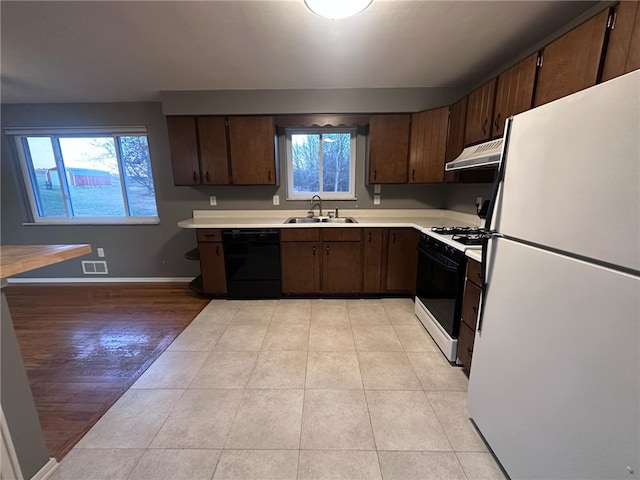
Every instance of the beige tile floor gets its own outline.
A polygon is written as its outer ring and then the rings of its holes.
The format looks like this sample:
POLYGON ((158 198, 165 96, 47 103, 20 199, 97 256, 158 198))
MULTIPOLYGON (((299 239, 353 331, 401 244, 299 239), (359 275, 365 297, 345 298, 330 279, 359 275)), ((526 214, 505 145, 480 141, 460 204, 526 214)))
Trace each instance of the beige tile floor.
POLYGON ((336 300, 212 301, 62 461, 51 480, 136 479, 160 480, 381 479, 500 479, 504 478, 467 417, 465 403, 467 379, 460 369, 449 365, 413 314, 413 301, 406 299, 336 300))

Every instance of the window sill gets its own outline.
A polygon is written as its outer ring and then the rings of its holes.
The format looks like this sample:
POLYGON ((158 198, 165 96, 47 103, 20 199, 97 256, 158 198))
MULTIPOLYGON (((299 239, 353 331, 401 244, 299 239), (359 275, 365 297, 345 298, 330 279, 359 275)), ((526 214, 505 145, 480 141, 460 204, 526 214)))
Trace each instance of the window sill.
POLYGON ((80 220, 47 220, 32 222, 23 222, 22 226, 38 226, 81 225, 85 226, 92 225, 155 225, 160 223, 159 217, 145 217, 143 218, 130 218, 126 219, 118 218, 106 218, 104 219, 88 218, 80 220))

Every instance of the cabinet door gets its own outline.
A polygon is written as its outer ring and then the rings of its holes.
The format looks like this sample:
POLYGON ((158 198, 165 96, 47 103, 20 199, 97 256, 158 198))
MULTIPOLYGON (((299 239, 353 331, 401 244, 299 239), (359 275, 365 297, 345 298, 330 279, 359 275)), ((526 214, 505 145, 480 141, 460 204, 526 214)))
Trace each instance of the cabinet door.
POLYGON ((495 93, 496 79, 494 79, 470 93, 468 97, 468 102, 465 132, 465 145, 469 145, 481 142, 489 139, 491 134, 491 123, 493 116, 493 112, 495 97, 495 93))
POLYGON ((205 293, 218 294, 227 294, 225 266, 223 248, 222 243, 206 242, 202 242, 198 244, 200 256, 200 262, 203 285, 203 290, 205 293))
MULTIPOLYGON (((464 148, 464 140, 466 120, 468 96, 465 96, 449 107, 449 119, 446 150, 445 159, 445 163, 455 160, 460 154, 464 148)), ((458 171, 445 172, 445 181, 451 183, 459 181, 460 176, 458 171)))
POLYGON ((448 119, 448 107, 444 107, 416 113, 411 115, 411 134, 409 160, 409 183, 442 183, 444 179, 444 168, 446 148, 448 119))
POLYGON ((363 255, 363 292, 368 293, 378 293, 382 292, 382 266, 383 250, 385 229, 379 228, 367 228, 364 232, 363 255))
POLYGON ((320 242, 281 242, 281 249, 282 289, 284 294, 315 293, 320 292, 320 269, 321 247, 320 242))
POLYGON ((222 185, 229 184, 229 173, 227 149, 226 128, 226 122, 224 117, 198 117, 197 122, 198 136, 200 151, 200 160, 202 184, 209 185, 222 185))
POLYGON ((461 325, 458 338, 457 351, 457 357, 463 365, 468 375, 470 372, 473 353, 473 349, 475 337, 475 331, 474 331, 464 324, 461 325))
POLYGON ((322 266, 322 291, 326 293, 360 293, 362 283, 361 242, 322 242, 323 253, 322 266))
POLYGON ((529 110, 532 106, 534 86, 538 57, 538 53, 536 52, 498 76, 497 81, 494 112, 491 126, 492 130, 492 137, 503 137, 506 119, 510 116, 529 110))
POLYGON ((465 285, 461 316, 463 322, 475 332, 476 327, 479 307, 480 303, 481 289, 469 280, 466 280, 465 285))
POLYGON ((607 45, 606 50, 604 66, 602 76, 602 81, 606 81, 616 77, 630 72, 640 68, 640 2, 634 1, 623 1, 617 5, 615 13, 615 19, 611 28, 607 45))
POLYGON ((407 168, 409 145, 410 114, 401 114, 397 115, 370 115, 369 132, 369 167, 368 184, 397 183, 407 183, 407 168))
POLYGON ((417 265, 417 248, 419 233, 412 229, 390 229, 388 233, 388 245, 386 279, 386 290, 394 292, 415 292, 416 285, 417 265))
POLYGON ((229 145, 232 176, 231 180, 234 185, 276 185, 278 180, 277 173, 275 151, 275 129, 273 117, 269 116, 240 116, 236 117, 228 117, 229 145))
POLYGON ((171 158, 173 170, 174 184, 178 186, 185 185, 200 185, 200 171, 196 130, 196 122, 194 117, 170 117, 167 117, 167 124, 171 158))
POLYGON ((534 106, 538 106, 587 88, 596 84, 609 13, 608 8, 601 12, 565 34, 544 48, 536 84, 534 106))

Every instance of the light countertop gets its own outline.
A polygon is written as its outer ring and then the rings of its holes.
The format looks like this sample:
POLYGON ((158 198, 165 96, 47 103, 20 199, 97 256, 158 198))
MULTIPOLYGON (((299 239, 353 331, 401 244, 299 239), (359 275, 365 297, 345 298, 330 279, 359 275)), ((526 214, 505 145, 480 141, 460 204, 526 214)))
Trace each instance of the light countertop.
POLYGON ((340 217, 352 217, 359 222, 354 224, 344 223, 320 223, 284 224, 285 220, 291 217, 306 217, 306 211, 292 210, 199 210, 193 211, 193 217, 178 222, 178 226, 182 228, 304 228, 312 227, 329 228, 406 227, 415 228, 421 231, 429 230, 432 226, 478 226, 480 219, 474 215, 449 210, 435 209, 404 209, 366 210, 340 209, 339 213, 340 217))
POLYGON ((475 260, 478 262, 482 262, 482 250, 466 250, 465 252, 466 256, 475 260))
POLYGON ((73 258, 91 253, 91 245, 83 244, 77 245, 6 245, 0 246, 0 277, 5 278, 73 258))

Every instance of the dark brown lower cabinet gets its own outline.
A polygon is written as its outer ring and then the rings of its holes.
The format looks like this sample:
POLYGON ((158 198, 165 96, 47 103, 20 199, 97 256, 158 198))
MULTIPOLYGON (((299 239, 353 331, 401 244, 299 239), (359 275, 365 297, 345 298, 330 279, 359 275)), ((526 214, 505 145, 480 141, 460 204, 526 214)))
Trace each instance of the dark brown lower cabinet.
POLYGON ((465 284, 462 308, 460 329, 458 339, 457 356, 459 360, 463 365, 466 372, 470 373, 475 335, 480 303, 481 291, 481 275, 480 264, 474 260, 469 259, 467 266, 466 280, 465 284))
POLYGON ((385 228, 368 228, 364 230, 363 245, 363 254, 362 289, 364 293, 377 294, 383 292, 383 263, 384 241, 385 228))
POLYGON ((211 294, 217 294, 222 295, 227 293, 224 253, 222 242, 199 242, 198 246, 199 250, 201 271, 203 288, 204 293, 211 294))
POLYGON ((362 292, 361 271, 362 273, 361 252, 361 241, 331 241, 322 243, 323 254, 322 265, 322 292, 334 294, 340 293, 349 294, 354 294, 362 292))
POLYGON ((388 246, 387 253, 385 291, 390 292, 408 292, 415 295, 417 268, 417 246, 419 237, 419 233, 415 230, 411 228, 405 228, 401 229, 388 229, 388 246))
POLYGON ((282 287, 283 293, 294 294, 316 293, 320 291, 321 242, 299 241, 301 242, 281 242, 281 255, 282 287))
POLYGON ((475 331, 469 328, 466 324, 462 323, 459 332, 457 348, 457 357, 462 364, 465 371, 469 374, 472 360, 475 335, 475 331))
POLYGON ((359 294, 362 290, 362 228, 331 228, 327 229, 309 228, 295 228, 281 230, 281 256, 282 288, 284 294, 359 294))

